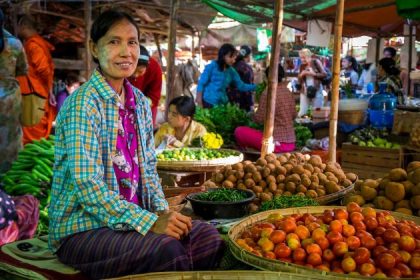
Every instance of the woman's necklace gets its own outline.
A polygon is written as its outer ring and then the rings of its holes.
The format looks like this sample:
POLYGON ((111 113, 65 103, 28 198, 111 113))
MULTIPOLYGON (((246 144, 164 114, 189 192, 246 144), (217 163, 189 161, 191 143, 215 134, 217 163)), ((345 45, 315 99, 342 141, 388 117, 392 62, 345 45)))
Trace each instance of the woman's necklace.
POLYGON ((125 103, 125 92, 124 87, 123 85, 119 94, 118 92, 118 95, 120 102, 124 107, 125 103))

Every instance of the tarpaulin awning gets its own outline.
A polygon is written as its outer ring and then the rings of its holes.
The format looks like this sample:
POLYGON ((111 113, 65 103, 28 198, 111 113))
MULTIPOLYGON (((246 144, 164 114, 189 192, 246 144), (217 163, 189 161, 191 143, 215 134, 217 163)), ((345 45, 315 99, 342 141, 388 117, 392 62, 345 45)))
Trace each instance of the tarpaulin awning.
MULTIPOLYGON (((406 19, 397 13, 397 9, 396 0, 345 0, 345 6, 343 28, 343 36, 349 37, 353 37, 365 35, 370 36, 379 36, 386 37, 403 34, 403 26, 406 21, 406 19)), ((201 1, 228 17, 232 18, 242 23, 249 24, 258 24, 272 21, 274 6, 274 1, 256 0, 251 1, 245 0, 203 0, 201 1)), ((284 0, 284 24, 291 27, 301 30, 306 31, 307 27, 307 20, 314 19, 320 19, 334 22, 336 7, 336 0, 328 0, 324 1, 314 0, 284 0)), ((401 2, 414 2, 418 4, 420 0, 401 0, 401 2)))
POLYGON ((418 0, 396 0, 397 10, 398 10, 398 14, 406 18, 416 20, 420 20, 420 1, 418 0))

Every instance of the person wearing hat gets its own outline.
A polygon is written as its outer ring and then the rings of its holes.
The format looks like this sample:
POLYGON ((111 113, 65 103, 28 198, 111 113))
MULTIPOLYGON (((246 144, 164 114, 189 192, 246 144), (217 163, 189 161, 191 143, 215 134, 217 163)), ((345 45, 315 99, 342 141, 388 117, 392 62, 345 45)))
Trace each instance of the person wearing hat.
MULTIPOLYGON (((237 57, 235 62, 233 66, 239 75, 243 83, 250 84, 254 84, 254 76, 252 67, 249 65, 251 58, 252 48, 246 45, 242 45, 240 49, 237 57)), ((242 109, 247 111, 251 111, 254 105, 253 91, 241 92, 239 91, 236 86, 232 86, 228 88, 227 93, 230 102, 236 104, 242 109)))
POLYGON ((151 107, 152 113, 153 123, 154 127, 156 123, 156 119, 157 111, 158 107, 161 96, 162 84, 162 70, 158 62, 153 58, 149 54, 147 50, 144 46, 140 46, 140 55, 138 60, 138 64, 135 72, 133 76, 129 79, 132 85, 139 89, 151 102, 151 107))

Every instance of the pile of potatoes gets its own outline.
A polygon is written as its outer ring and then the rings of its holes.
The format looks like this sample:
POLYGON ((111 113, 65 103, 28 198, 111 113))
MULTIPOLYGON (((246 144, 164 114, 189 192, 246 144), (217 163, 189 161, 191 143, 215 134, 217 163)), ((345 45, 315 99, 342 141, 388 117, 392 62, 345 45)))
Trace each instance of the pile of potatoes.
POLYGON ((256 162, 246 161, 225 167, 213 174, 212 179, 206 183, 206 187, 219 187, 243 189, 248 189, 253 191, 257 197, 251 206, 251 211, 256 211, 261 203, 283 195, 301 195, 316 199, 318 197, 337 192, 353 184, 357 177, 354 173, 349 173, 345 174, 338 163, 323 163, 319 156, 304 155, 300 153, 288 153, 277 156, 274 154, 268 154, 263 158, 259 158, 256 162))
POLYGON ((414 161, 408 164, 407 169, 397 168, 393 169, 383 178, 374 180, 370 179, 364 180, 358 180, 355 185, 355 191, 345 196, 342 202, 346 205, 351 202, 355 202, 361 206, 369 206, 375 208, 399 212, 407 214, 420 216, 420 161, 414 161))

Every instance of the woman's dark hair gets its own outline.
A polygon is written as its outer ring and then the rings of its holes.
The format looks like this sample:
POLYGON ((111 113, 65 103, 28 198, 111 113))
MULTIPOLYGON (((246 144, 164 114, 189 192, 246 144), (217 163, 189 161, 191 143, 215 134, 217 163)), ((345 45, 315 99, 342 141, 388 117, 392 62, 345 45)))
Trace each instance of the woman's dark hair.
POLYGON ((385 72, 389 75, 398 75, 400 74, 400 70, 396 67, 395 61, 391 58, 381 58, 383 59, 379 60, 379 64, 385 72))
POLYGON ((250 47, 246 45, 242 45, 239 50, 238 55, 236 59, 236 62, 238 62, 242 60, 246 57, 250 56, 252 51, 251 47, 250 47))
MULTIPOLYGON (((99 39, 103 37, 114 24, 123 20, 128 20, 136 29, 139 37, 140 35, 139 30, 136 22, 131 15, 125 12, 116 10, 107 10, 99 15, 95 20, 92 25, 90 32, 90 37, 92 41, 96 44, 99 40, 99 39)), ((96 58, 92 57, 96 64, 99 62, 96 58)))
POLYGON ((363 69, 367 71, 368 69, 369 71, 369 69, 372 64, 373 63, 366 63, 363 65, 363 69))
POLYGON ((392 59, 393 58, 395 57, 397 52, 395 48, 391 47, 386 47, 385 49, 384 47, 383 53, 388 52, 390 53, 392 59))
POLYGON ((221 46, 218 52, 217 64, 218 64, 220 70, 223 71, 226 64, 224 60, 224 57, 227 55, 232 55, 236 53, 237 51, 235 47, 231 44, 226 43, 221 46))
MULTIPOLYGON (((278 82, 282 82, 282 81, 285 77, 286 76, 285 73, 284 69, 281 65, 280 63, 278 66, 278 82)), ((269 68, 268 66, 265 70, 265 74, 268 80, 269 76, 269 68)))
POLYGON ((0 10, 0 53, 4 50, 5 46, 5 41, 3 28, 4 22, 4 15, 1 9, 0 10))
POLYGON ((71 86, 71 85, 76 83, 80 83, 80 80, 78 75, 72 72, 70 72, 66 77, 64 81, 67 86, 71 86))
POLYGON ((185 117, 189 117, 193 118, 195 112, 196 106, 194 101, 192 97, 186 96, 180 96, 171 100, 171 101, 168 106, 175 105, 176 109, 177 109, 178 113, 185 117))
POLYGON ((354 57, 350 56, 347 56, 343 59, 345 59, 352 64, 351 65, 351 66, 354 71, 358 72, 358 68, 356 59, 354 57))

